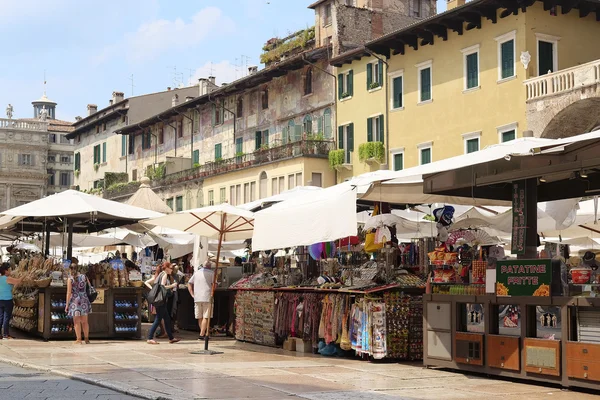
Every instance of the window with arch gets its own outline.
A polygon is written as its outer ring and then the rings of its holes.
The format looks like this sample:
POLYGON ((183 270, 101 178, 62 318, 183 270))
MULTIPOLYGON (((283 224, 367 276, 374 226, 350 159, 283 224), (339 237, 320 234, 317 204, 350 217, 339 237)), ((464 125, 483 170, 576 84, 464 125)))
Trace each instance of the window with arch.
POLYGON ((268 178, 266 172, 264 171, 260 173, 259 180, 259 199, 262 199, 267 197, 268 182, 268 178))
POLYGON ((313 72, 312 67, 309 67, 306 71, 305 75, 304 84, 304 95, 307 95, 312 94, 313 90, 313 82, 312 84, 313 76, 313 72))
POLYGON ((262 109, 264 110, 269 108, 269 93, 268 88, 265 87, 262 91, 261 97, 261 101, 262 109))
POLYGON ((307 115, 304 117, 303 124, 303 133, 307 135, 312 135, 312 117, 311 115, 307 115))
POLYGON ((243 97, 239 97, 237 100, 236 113, 236 117, 239 118, 243 117, 243 97))

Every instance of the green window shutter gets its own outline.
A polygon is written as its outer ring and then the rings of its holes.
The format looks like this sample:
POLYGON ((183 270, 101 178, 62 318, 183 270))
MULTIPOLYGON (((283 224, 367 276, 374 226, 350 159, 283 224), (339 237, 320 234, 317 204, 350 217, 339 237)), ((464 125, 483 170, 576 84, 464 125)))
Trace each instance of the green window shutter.
POLYGON ((222 146, 220 143, 215 145, 215 161, 222 158, 222 146))
POLYGON ((167 206, 173 210, 173 198, 170 198, 166 200, 166 202, 167 206))
POLYGON ((507 142, 515 139, 516 138, 516 134, 515 130, 509 130, 511 131, 502 132, 502 142, 507 142))
POLYGON ((510 40, 501 44, 501 75, 502 79, 514 76, 515 73, 514 68, 514 40, 510 40))
POLYGON ((289 128, 287 127, 283 127, 282 130, 282 144, 287 144, 289 140, 289 128))
POLYGON ((431 148, 421 149, 421 165, 427 164, 431 163, 431 148))
POLYGON ((320 117, 318 118, 317 119, 317 132, 318 134, 322 134, 325 136, 323 128, 323 121, 324 117, 320 117))
POLYGON ((243 152, 243 138, 236 138, 236 155, 242 152, 243 152))
POLYGON ((268 146, 269 144, 269 130, 264 130, 266 131, 263 131, 264 144, 268 146))
POLYGON ((368 118, 367 121, 367 142, 372 142, 373 140, 372 118, 368 118))
POLYGON ((102 145, 102 162, 106 162, 107 156, 107 145, 105 141, 102 145))
POLYGON ((212 104, 211 115, 212 123, 211 121, 212 126, 215 126, 216 107, 215 104, 212 104))
POLYGON ((343 79, 344 79, 344 75, 342 74, 338 74, 338 99, 341 99, 342 97, 344 84, 343 79))
POLYGON ((256 150, 260 149, 262 144, 261 143, 262 132, 260 131, 256 131, 255 134, 255 150, 256 150))
POLYGON ((384 83, 383 68, 383 62, 380 60, 379 60, 378 64, 380 84, 382 87, 384 83))
POLYGON ((399 108, 403 107, 403 95, 402 91, 403 81, 403 77, 401 76, 393 79, 393 107, 395 108, 399 108))
POLYGON ((478 65, 478 53, 473 53, 466 56, 467 72, 467 89, 475 88, 475 87, 479 86, 478 65))
POLYGON ((544 75, 548 73, 548 71, 554 72, 553 54, 554 50, 553 47, 553 43, 540 41, 538 43, 538 52, 539 72, 539 76, 544 75))
POLYGON ((122 157, 126 155, 126 135, 121 135, 121 155, 122 157))
POLYGON ((347 82, 349 96, 353 96, 353 70, 350 70, 348 73, 347 80, 348 78, 348 84, 347 82))
MULTIPOLYGON (((354 134, 353 136, 354 129, 354 125, 355 124, 351 123, 347 126, 347 146, 348 154, 351 154, 354 150, 354 134)), ((351 160, 351 159, 347 160, 350 164, 351 160)))
POLYGON ((339 126, 338 129, 338 149, 343 149, 344 147, 344 128, 343 126, 339 126))
POLYGON ((385 132, 384 125, 384 116, 383 114, 379 117, 378 122, 379 120, 379 141, 382 143, 384 143, 384 136, 385 132))
POLYGON ((331 111, 329 108, 324 111, 323 120, 324 130, 324 134, 326 138, 333 138, 332 125, 331 115, 331 111))
POLYGON ((420 71, 421 81, 421 102, 431 100, 431 68, 425 68, 420 71))
POLYGON ((372 82, 373 69, 372 71, 373 64, 369 63, 368 62, 366 70, 367 74, 367 90, 369 90, 372 82))
POLYGON ((401 153, 397 153, 399 154, 394 154, 394 171, 398 171, 403 169, 403 154, 401 153))
POLYGON ((194 150, 193 153, 193 164, 199 164, 199 150, 194 150))
POLYGON ((467 154, 475 152, 479 150, 479 140, 477 139, 468 139, 466 145, 467 143, 467 154))

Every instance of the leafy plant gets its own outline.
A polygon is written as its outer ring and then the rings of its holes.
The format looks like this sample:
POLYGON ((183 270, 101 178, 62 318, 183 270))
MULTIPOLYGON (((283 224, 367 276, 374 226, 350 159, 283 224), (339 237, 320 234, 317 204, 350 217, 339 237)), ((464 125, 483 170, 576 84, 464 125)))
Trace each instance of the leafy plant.
POLYGON ((215 159, 215 163, 218 163, 223 161, 223 158, 221 157, 216 157, 215 159))
POLYGON ((261 146, 259 150, 268 150, 270 148, 268 144, 265 144, 261 145, 261 146))
POLYGON ((77 179, 80 175, 80 170, 75 170, 74 173, 74 175, 77 179))
POLYGON ((166 175, 166 164, 162 163, 157 165, 151 166, 149 166, 146 171, 146 176, 151 180, 158 180, 163 179, 166 175))
POLYGON ((104 178, 106 187, 110 187, 114 184, 119 183, 127 183, 129 179, 128 174, 126 173, 121 173, 107 172, 104 174, 104 178))
POLYGON ((328 156, 330 168, 334 169, 339 165, 343 165, 345 160, 345 152, 342 148, 338 150, 334 150, 330 151, 328 156))
POLYGON ((381 84, 378 82, 372 82, 369 87, 371 89, 375 89, 381 87, 381 84))
POLYGON ((240 151, 236 153, 236 157, 242 157, 246 154, 242 151, 240 151))
POLYGON ((264 52, 260 57, 260 62, 266 64, 279 61, 284 55, 298 49, 303 49, 307 47, 310 42, 314 40, 315 36, 315 28, 311 27, 304 30, 301 30, 294 33, 283 39, 273 38, 268 41, 263 48, 264 52))
POLYGON ((385 160, 385 148, 383 143, 378 141, 376 142, 370 142, 364 143, 359 146, 359 158, 360 162, 365 162, 370 159, 373 159, 381 163, 385 160))
POLYGON ((199 168, 200 166, 200 164, 198 163, 194 163, 193 166, 193 168, 199 168))
POLYGON ((99 163, 95 163, 93 167, 96 172, 99 170, 100 165, 99 163))
POLYGON ((341 99, 347 98, 351 96, 350 95, 349 92, 343 92, 341 95, 341 99))

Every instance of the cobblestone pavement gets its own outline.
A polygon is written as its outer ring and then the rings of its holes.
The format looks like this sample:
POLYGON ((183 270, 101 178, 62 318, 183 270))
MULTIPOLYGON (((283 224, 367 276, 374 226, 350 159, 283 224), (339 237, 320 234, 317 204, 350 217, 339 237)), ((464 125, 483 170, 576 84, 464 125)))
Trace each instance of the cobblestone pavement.
POLYGON ((0 364, 0 400, 34 399, 39 400, 45 399, 78 400, 133 400, 138 398, 126 395, 107 389, 93 385, 50 374, 8 365, 4 364, 0 364))
POLYGON ((161 340, 160 345, 151 346, 142 341, 101 340, 87 345, 74 345, 71 341, 45 342, 36 339, 26 338, 0 342, 0 362, 15 363, 21 366, 41 368, 45 372, 56 372, 96 385, 91 387, 82 382, 28 372, 29 376, 21 378, 9 376, 1 381, 0 399, 45 398, 44 393, 66 395, 52 399, 69 399, 72 391, 73 398, 85 399, 89 389, 90 398, 120 398, 112 390, 149 399, 221 399, 280 400, 284 399, 329 400, 460 400, 464 399, 477 400, 600 400, 600 396, 587 393, 563 391, 559 388, 493 379, 444 370, 426 369, 418 363, 373 363, 364 361, 292 352, 228 340, 211 340, 211 347, 224 353, 216 355, 199 355, 190 353, 203 347, 196 339, 198 333, 181 333, 182 342, 173 345, 161 340))

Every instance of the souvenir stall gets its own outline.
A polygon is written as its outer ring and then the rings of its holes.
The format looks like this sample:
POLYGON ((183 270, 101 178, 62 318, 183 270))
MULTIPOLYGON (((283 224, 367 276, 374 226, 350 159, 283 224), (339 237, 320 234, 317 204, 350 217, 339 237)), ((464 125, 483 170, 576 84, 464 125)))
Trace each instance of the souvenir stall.
MULTIPOLYGON (((561 385, 600 390, 600 363, 596 360, 600 350, 600 303, 597 290, 599 284, 596 256, 592 251, 571 258, 565 245, 554 252, 539 252, 537 201, 552 201, 563 216, 571 214, 580 198, 600 193, 600 176, 596 171, 600 166, 597 157, 600 151, 600 132, 586 134, 540 144, 524 157, 514 154, 510 157, 489 160, 485 163, 425 176, 423 188, 426 194, 512 201, 511 253, 518 259, 505 259, 504 254, 493 247, 477 261, 483 264, 471 268, 469 283, 453 290, 436 293, 435 273, 424 302, 425 324, 424 365, 434 366, 561 385), (483 278, 485 293, 480 292, 483 278), (575 198, 561 201, 566 196, 575 198)), ((440 259, 440 254, 433 255, 436 261, 440 259)))
MULTIPOLYGON (((40 256, 22 260, 15 267, 15 275, 26 278, 22 293, 17 292, 19 310, 13 323, 14 327, 22 328, 42 337, 46 340, 72 337, 72 321, 64 314, 66 295, 66 281, 73 254, 73 234, 95 232, 114 227, 136 223, 141 220, 162 215, 158 213, 96 197, 72 190, 68 190, 3 212, 2 215, 13 218, 14 223, 5 225, 4 229, 13 229, 23 232, 42 232, 44 236, 44 250, 48 253, 52 232, 64 233, 66 240, 66 260, 46 259, 40 256), (33 323, 34 315, 38 319, 33 323), (25 316, 30 319, 24 322, 25 316)), ((141 335, 140 305, 141 301, 141 274, 132 277, 119 256, 114 259, 92 267, 79 266, 80 273, 86 273, 97 289, 98 295, 92 306, 94 311, 90 314, 90 337, 95 338, 132 337, 138 339, 141 335)))

